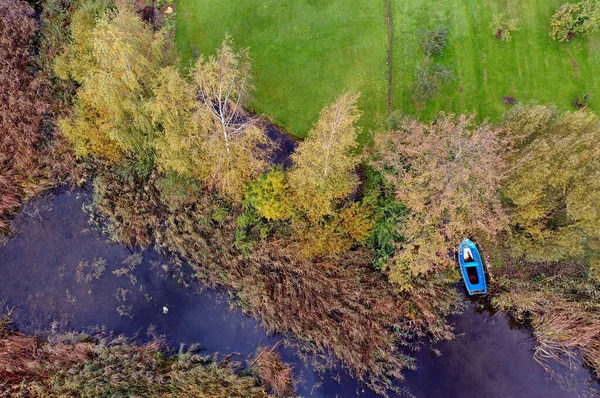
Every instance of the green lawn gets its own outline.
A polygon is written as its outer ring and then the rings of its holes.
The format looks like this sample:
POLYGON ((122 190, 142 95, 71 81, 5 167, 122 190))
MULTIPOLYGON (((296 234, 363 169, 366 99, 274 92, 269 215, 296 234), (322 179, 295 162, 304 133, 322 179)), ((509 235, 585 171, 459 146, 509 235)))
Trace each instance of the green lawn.
MULTIPOLYGON (((600 61, 600 34, 560 44, 551 40, 547 33, 549 18, 564 0, 392 0, 394 30, 393 67, 395 108, 427 120, 439 111, 472 112, 497 120, 507 108, 501 98, 510 94, 520 101, 536 100, 541 103, 555 103, 564 109, 574 109, 572 104, 579 93, 590 91, 600 96, 600 78, 594 77, 594 71, 600 61), (437 60, 450 65, 458 79, 446 86, 438 98, 420 110, 412 99, 408 87, 413 79, 416 66, 424 57, 420 47, 423 31, 440 26, 449 28, 449 41, 445 54, 437 60), (497 11, 519 19, 520 31, 513 33, 512 42, 497 42, 488 24, 497 11)), ((176 41, 185 65, 190 63, 194 47, 199 54, 213 54, 227 32, 237 45, 251 48, 256 89, 250 108, 265 115, 297 137, 304 137, 318 116, 320 109, 345 90, 361 91, 362 95, 359 105, 364 112, 361 124, 365 131, 376 127, 387 112, 386 44, 385 1, 342 0, 178 0, 176 41)), ((600 101, 599 97, 590 104, 593 110, 600 101)))
MULTIPOLYGON (((597 35, 587 38, 577 38, 567 43, 558 44, 548 36, 548 22, 553 13, 566 0, 400 0, 393 0, 395 29, 394 64, 394 93, 395 107, 411 114, 419 112, 421 118, 428 119, 441 110, 460 112, 477 112, 479 116, 497 120, 507 108, 502 101, 503 96, 512 96, 522 102, 554 103, 564 109, 575 109, 572 104, 578 95, 585 91, 590 91, 600 96, 600 74, 595 74, 600 61, 600 39, 597 35), (458 79, 446 86, 439 97, 420 110, 414 103, 407 86, 413 80, 416 65, 424 56, 419 46, 423 30, 439 27, 449 28, 449 38, 446 53, 438 60, 451 66, 458 79), (502 42, 495 39, 489 25, 493 15, 501 12, 519 20, 519 31, 513 33, 511 42, 502 42)), ((592 101, 591 108, 595 108, 597 101, 592 101)))

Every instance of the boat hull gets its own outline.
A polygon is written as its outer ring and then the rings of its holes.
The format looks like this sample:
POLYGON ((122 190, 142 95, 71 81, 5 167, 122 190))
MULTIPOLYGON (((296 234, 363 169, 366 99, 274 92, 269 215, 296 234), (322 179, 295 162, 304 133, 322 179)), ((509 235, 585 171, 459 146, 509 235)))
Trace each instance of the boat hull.
POLYGON ((464 239, 459 246, 459 265, 467 291, 469 295, 478 295, 487 293, 487 287, 483 263, 479 252, 475 244, 468 239, 464 239))

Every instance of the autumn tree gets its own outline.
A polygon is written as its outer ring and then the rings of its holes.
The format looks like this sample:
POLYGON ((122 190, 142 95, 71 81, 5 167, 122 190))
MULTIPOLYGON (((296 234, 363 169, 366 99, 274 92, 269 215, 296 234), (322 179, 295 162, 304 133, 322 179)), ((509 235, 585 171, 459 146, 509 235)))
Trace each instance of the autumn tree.
POLYGON ((335 202, 347 196, 352 190, 356 183, 356 178, 353 172, 359 161, 354 152, 357 145, 356 139, 359 132, 355 124, 361 115, 356 105, 357 95, 346 93, 336 99, 336 101, 324 108, 318 121, 309 133, 307 138, 298 147, 292 156, 294 164, 289 176, 290 184, 296 198, 296 206, 310 218, 316 220, 333 212, 335 202))
POLYGON ((71 78, 80 83, 82 83, 87 75, 98 67, 94 50, 94 28, 98 19, 108 10, 111 4, 111 0, 86 0, 79 3, 74 9, 71 14, 68 29, 70 39, 68 43, 64 43, 63 51, 54 59, 54 71, 57 76, 64 80, 71 78))
POLYGON ((519 144, 510 160, 510 172, 502 190, 511 203, 511 223, 514 228, 513 251, 531 260, 560 260, 585 255, 586 251, 600 249, 600 178, 600 146, 600 124, 597 116, 589 112, 581 111, 561 114, 554 108, 543 106, 520 106, 511 111, 505 119, 505 126, 519 144))
POLYGON ((191 178, 204 179, 207 168, 205 164, 206 160, 202 150, 203 139, 207 134, 204 130, 208 125, 200 118, 194 116, 202 116, 203 114, 195 115, 198 107, 194 87, 180 72, 176 67, 168 66, 160 71, 153 86, 154 96, 148 105, 154 127, 158 133, 154 144, 156 152, 156 163, 160 170, 166 172, 174 172, 179 175, 191 178))
POLYGON ((584 0, 577 3, 567 3, 562 5, 552 17, 550 23, 550 36, 554 39, 562 42, 569 40, 577 35, 584 36, 588 34, 596 32, 600 26, 600 3, 596 0, 584 0))
POLYGON ((160 134, 156 142, 156 147, 159 154, 159 167, 201 180, 207 186, 238 202, 242 201, 245 184, 262 173, 268 165, 271 144, 256 118, 244 112, 243 108, 252 89, 248 49, 235 51, 230 39, 226 38, 214 56, 199 59, 192 70, 190 83, 172 68, 161 71, 155 90, 155 99, 150 105, 154 123, 160 134))
POLYGON ((450 251, 459 244, 462 238, 475 235, 491 237, 507 227, 507 219, 498 195, 504 165, 501 129, 495 128, 486 122, 476 125, 473 116, 446 114, 441 113, 432 123, 426 124, 410 119, 400 120, 398 130, 376 136, 376 154, 371 164, 383 175, 386 182, 394 187, 397 196, 410 210, 407 220, 401 227, 400 233, 404 236, 404 242, 399 245, 393 258, 387 265, 390 279, 407 289, 409 278, 451 265, 450 251))
MULTIPOLYGON (((126 155, 136 159, 136 163, 147 170, 152 164, 154 131, 146 105, 152 94, 152 85, 160 68, 173 62, 173 57, 167 50, 165 36, 161 31, 156 32, 138 16, 132 6, 123 3, 113 10, 104 11, 98 19, 93 19, 92 34, 88 34, 85 27, 72 31, 73 43, 65 49, 65 60, 57 64, 67 69, 60 72, 74 78, 81 84, 72 117, 60 121, 61 132, 73 143, 76 154, 80 156, 97 156, 113 162, 119 161, 126 155), (79 48, 92 53, 87 55, 77 54, 79 48)), ((84 14, 83 21, 90 21, 90 15, 84 14)), ((90 13, 95 16, 98 11, 92 7, 90 13)), ((85 11, 87 2, 82 5, 85 11)))

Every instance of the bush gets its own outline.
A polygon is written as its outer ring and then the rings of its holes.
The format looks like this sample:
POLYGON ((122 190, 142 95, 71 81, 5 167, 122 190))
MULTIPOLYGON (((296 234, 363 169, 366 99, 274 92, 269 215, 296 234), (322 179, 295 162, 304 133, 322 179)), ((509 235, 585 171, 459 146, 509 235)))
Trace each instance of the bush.
POLYGON ((490 27, 496 39, 503 41, 511 41, 511 32, 518 31, 519 29, 517 25, 518 21, 517 19, 510 19, 503 13, 498 14, 494 14, 490 27))
POLYGON ((260 213, 260 215, 268 220, 282 220, 290 217, 292 213, 292 206, 289 187, 285 172, 281 169, 275 169, 261 176, 255 181, 249 184, 245 194, 245 204, 252 206, 260 213))
POLYGON ((372 209, 370 206, 360 205, 353 201, 351 204, 338 211, 332 216, 324 218, 319 221, 302 218, 295 218, 292 225, 295 231, 295 235, 300 243, 300 254, 304 257, 309 258, 316 255, 334 255, 344 253, 354 246, 362 243, 369 237, 373 225, 372 218, 372 209))
POLYGON ((451 70, 447 65, 435 63, 432 61, 431 57, 428 56, 417 68, 415 79, 411 85, 411 89, 414 99, 420 102, 426 102, 436 97, 440 92, 442 85, 455 79, 455 77, 451 70))
POLYGON ((567 3, 562 5, 552 17, 550 23, 550 35, 553 39, 561 42, 570 40, 577 35, 584 36, 596 32, 600 26, 600 3, 595 0, 585 0, 578 3, 567 3))
POLYGON ((422 46, 423 49, 426 54, 432 56, 440 56, 446 46, 447 42, 448 30, 445 28, 438 29, 432 30, 426 33, 422 46))
POLYGON ((503 103, 508 106, 512 106, 512 105, 516 104, 517 101, 515 97, 511 96, 504 96, 502 99, 503 103))
POLYGON ((593 93, 589 92, 584 92, 579 95, 576 99, 573 104, 577 109, 585 109, 589 105, 593 98, 593 93))

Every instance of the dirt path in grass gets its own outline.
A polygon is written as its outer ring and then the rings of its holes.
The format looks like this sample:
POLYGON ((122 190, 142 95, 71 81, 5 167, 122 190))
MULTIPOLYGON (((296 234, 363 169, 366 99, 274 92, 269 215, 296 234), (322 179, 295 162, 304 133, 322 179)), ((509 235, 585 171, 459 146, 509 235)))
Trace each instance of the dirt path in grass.
POLYGON ((387 36, 388 40, 387 57, 387 74, 388 86, 387 95, 388 113, 391 114, 393 110, 393 75, 392 54, 393 32, 392 17, 391 4, 391 0, 386 0, 386 16, 387 36))

